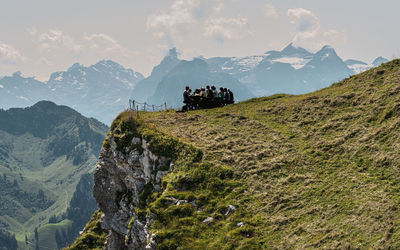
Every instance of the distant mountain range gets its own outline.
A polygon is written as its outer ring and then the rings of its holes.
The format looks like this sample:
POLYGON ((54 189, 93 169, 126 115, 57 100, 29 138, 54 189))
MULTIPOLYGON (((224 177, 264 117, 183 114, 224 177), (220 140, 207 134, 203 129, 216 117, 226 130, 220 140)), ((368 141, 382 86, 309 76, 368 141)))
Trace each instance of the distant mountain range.
POLYGON ((219 57, 206 59, 213 71, 228 73, 243 83, 257 96, 264 96, 279 93, 298 94, 310 92, 318 89, 326 87, 335 82, 343 79, 349 76, 379 65, 389 60, 379 57, 370 65, 366 63, 364 67, 358 67, 354 60, 343 61, 332 47, 326 46, 314 54, 300 47, 296 47, 292 44, 290 44, 281 51, 269 51, 261 55, 245 57, 219 57))
POLYGON ((86 116, 90 117, 94 117, 109 125, 116 115, 128 106, 128 100, 135 86, 140 80, 144 79, 143 75, 130 69, 127 69, 112 61, 108 60, 103 60, 91 66, 87 67, 77 63, 73 65, 66 71, 56 72, 51 75, 48 81, 44 82, 37 81, 33 78, 25 78, 18 72, 11 76, 0 78, 0 107, 6 109, 16 107, 27 107, 41 100, 48 100, 74 108, 86 116))
POLYGON ((91 66, 87 67, 77 63, 73 65, 66 71, 53 73, 47 82, 41 82, 31 78, 25 78, 18 72, 0 79, 0 108, 23 107, 29 106, 41 100, 49 100, 72 107, 86 116, 94 117, 109 125, 114 117, 128 106, 128 99, 132 98, 139 102, 157 105, 165 103, 171 107, 179 107, 182 103, 182 93, 184 86, 189 85, 193 89, 207 85, 230 87, 235 94, 237 100, 241 101, 256 96, 263 96, 278 93, 301 94, 326 87, 333 83, 349 76, 377 66, 388 61, 380 56, 371 63, 367 63, 357 60, 351 60, 343 61, 331 46, 325 46, 316 53, 312 53, 300 47, 290 44, 281 51, 269 51, 261 55, 242 57, 216 57, 207 59, 202 57, 189 61, 179 59, 176 49, 171 49, 159 64, 153 68, 150 76, 146 78, 141 74, 109 60, 103 60, 91 66))
POLYGON ((28 241, 39 245, 41 249, 59 249, 72 242, 89 219, 96 207, 92 194, 93 179, 92 174, 108 127, 93 118, 86 118, 71 108, 64 106, 59 106, 49 101, 42 101, 29 108, 14 108, 7 110, 0 110, 0 229, 15 233, 20 244, 19 249, 30 249, 25 242, 25 236, 28 241), (34 231, 38 232, 37 238, 34 231))

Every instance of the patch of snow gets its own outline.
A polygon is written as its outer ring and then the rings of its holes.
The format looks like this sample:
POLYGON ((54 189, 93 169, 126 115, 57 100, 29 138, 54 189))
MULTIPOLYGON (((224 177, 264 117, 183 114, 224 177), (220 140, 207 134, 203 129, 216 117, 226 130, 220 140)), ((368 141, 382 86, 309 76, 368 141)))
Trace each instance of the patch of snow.
POLYGON ((363 72, 369 69, 373 68, 373 65, 358 64, 354 64, 349 66, 348 67, 352 70, 353 70, 354 73, 358 74, 363 72))
POLYGON ((234 68, 232 67, 224 67, 224 65, 221 69, 225 71, 226 70, 231 70, 234 68))
POLYGON ((31 101, 29 99, 23 96, 15 96, 18 98, 26 101, 31 101))
POLYGON ((57 81, 62 81, 63 79, 62 75, 57 76, 54 80, 57 81))
POLYGON ((326 53, 325 55, 321 57, 321 61, 323 61, 330 56, 330 53, 326 53))
POLYGON ((4 86, 0 84, 0 88, 4 88, 4 86))
POLYGON ((298 69, 299 69, 305 66, 311 59, 310 57, 309 59, 298 57, 281 57, 283 58, 278 58, 271 61, 274 63, 278 62, 281 63, 285 63, 290 64, 293 68, 298 69))
POLYGON ((232 62, 237 65, 240 66, 245 67, 249 69, 252 69, 256 67, 265 57, 266 56, 249 56, 251 57, 237 58, 232 58, 232 62))

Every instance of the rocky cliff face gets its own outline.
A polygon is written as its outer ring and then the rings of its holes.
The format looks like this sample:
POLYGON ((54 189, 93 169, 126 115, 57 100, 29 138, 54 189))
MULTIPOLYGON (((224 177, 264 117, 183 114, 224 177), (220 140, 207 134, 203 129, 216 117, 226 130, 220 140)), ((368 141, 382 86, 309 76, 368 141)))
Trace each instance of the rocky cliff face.
POLYGON ((107 145, 103 146, 94 176, 94 195, 99 207, 104 214, 102 221, 102 227, 109 231, 105 248, 108 249, 155 249, 155 242, 150 234, 148 229, 152 222, 154 216, 151 213, 141 217, 138 213, 138 209, 152 191, 159 191, 161 188, 161 181, 164 176, 173 169, 173 164, 169 158, 163 156, 159 156, 151 152, 145 139, 137 137, 133 137, 127 145, 130 146, 119 148, 114 136, 110 135, 107 140, 107 145))

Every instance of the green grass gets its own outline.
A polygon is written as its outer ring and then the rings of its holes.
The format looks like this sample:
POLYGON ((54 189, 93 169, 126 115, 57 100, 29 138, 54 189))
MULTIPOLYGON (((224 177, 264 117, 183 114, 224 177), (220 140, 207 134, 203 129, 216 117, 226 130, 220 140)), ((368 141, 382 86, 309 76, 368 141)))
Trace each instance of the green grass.
POLYGON ((86 118, 73 116, 69 117, 65 112, 58 110, 54 112, 60 116, 66 115, 66 119, 53 117, 45 109, 41 115, 27 109, 21 109, 18 113, 24 113, 24 116, 10 115, 9 120, 3 119, 7 122, 17 124, 10 128, 1 123, 0 136, 0 178, 6 175, 9 183, 17 182, 16 187, 0 180, 2 187, 0 199, 0 227, 16 235, 21 249, 29 249, 25 244, 25 235, 30 239, 34 239, 34 229, 39 228, 39 239, 43 240, 43 245, 55 246, 54 237, 55 230, 48 230, 48 228, 56 227, 61 230, 66 230, 71 226, 67 223, 61 223, 49 225, 49 218, 53 216, 60 216, 66 212, 77 185, 83 174, 92 172, 96 163, 99 148, 106 132, 104 125, 99 125, 93 121, 84 122, 86 118), (48 203, 36 198, 40 191, 48 202, 48 203), (40 116, 33 122, 36 126, 26 125, 32 123, 34 114, 40 116), (26 127, 23 133, 19 133, 18 126, 26 127), (47 136, 42 136, 42 132, 48 132, 47 136), (77 155, 82 157, 75 161, 77 155))
POLYGON ((103 214, 99 211, 96 211, 93 215, 91 219, 85 227, 80 237, 69 247, 65 248, 66 249, 74 250, 95 249, 103 249, 104 244, 107 233, 107 232, 102 229, 100 225, 100 219, 103 214))
POLYGON ((39 246, 42 246, 48 248, 57 249, 57 246, 55 238, 55 231, 57 230, 61 231, 62 230, 66 230, 71 227, 72 223, 72 222, 68 220, 63 221, 56 224, 48 224, 43 226, 39 228, 38 232, 39 234, 39 246))
MULTIPOLYGON (((234 249, 287 248, 399 248, 400 242, 400 115, 400 60, 395 60, 380 67, 349 78, 317 92, 299 96, 281 95, 254 99, 222 108, 178 113, 173 111, 135 114, 127 112, 120 115, 116 121, 113 131, 122 123, 137 119, 133 131, 120 131, 124 136, 133 133, 151 141, 152 149, 158 154, 172 157, 176 165, 173 172, 163 178, 163 193, 152 193, 141 213, 153 213, 157 215, 150 231, 157 234, 158 249, 234 249), (196 207, 190 204, 174 205, 169 202, 169 197, 196 202, 196 207), (224 216, 228 205, 235 205, 238 209, 229 216, 224 216), (214 222, 207 224, 201 222, 208 217, 214 217, 214 222), (240 221, 245 226, 239 227, 240 221)), ((124 143, 121 148, 130 146, 124 143)))

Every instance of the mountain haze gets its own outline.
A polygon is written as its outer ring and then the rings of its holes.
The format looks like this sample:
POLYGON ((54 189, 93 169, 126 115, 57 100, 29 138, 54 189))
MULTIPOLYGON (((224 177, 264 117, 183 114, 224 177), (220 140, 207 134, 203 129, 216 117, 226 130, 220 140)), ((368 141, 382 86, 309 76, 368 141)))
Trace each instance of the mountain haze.
POLYGON ((110 60, 102 60, 91 66, 86 66, 76 63, 65 71, 54 72, 46 82, 40 82, 31 77, 23 77, 19 71, 11 76, 0 78, 0 107, 4 109, 15 107, 27 107, 41 100, 48 100, 72 107, 86 116, 98 119, 106 124, 110 124, 115 115, 127 108, 129 99, 133 99, 138 102, 157 105, 167 101, 167 106, 176 108, 182 105, 182 88, 188 84, 193 89, 207 85, 230 87, 240 101, 253 96, 264 96, 277 93, 298 94, 305 93, 326 87, 335 82, 377 66, 388 61, 380 56, 370 64, 355 60, 349 60, 345 62, 340 58, 332 47, 325 46, 316 53, 312 53, 300 47, 290 44, 279 51, 273 50, 260 55, 241 57, 222 57, 206 58, 200 57, 193 60, 192 66, 202 60, 208 65, 208 71, 191 71, 192 75, 188 75, 184 70, 192 70, 187 66, 183 67, 182 64, 190 65, 189 61, 180 59, 175 48, 171 49, 158 65, 153 68, 151 75, 146 78, 141 74, 110 60))
POLYGON ((23 77, 17 71, 13 76, 0 79, 0 108, 7 109, 17 107, 24 107, 32 105, 41 100, 49 100, 60 104, 69 106, 77 110, 86 116, 90 117, 94 117, 105 123, 110 123, 115 115, 123 110, 128 106, 128 102, 131 92, 139 81, 144 79, 143 75, 130 69, 127 69, 116 63, 110 60, 103 60, 93 65, 86 67, 78 63, 73 64, 67 71, 54 72, 46 83, 38 81, 33 78, 27 78, 23 77))

